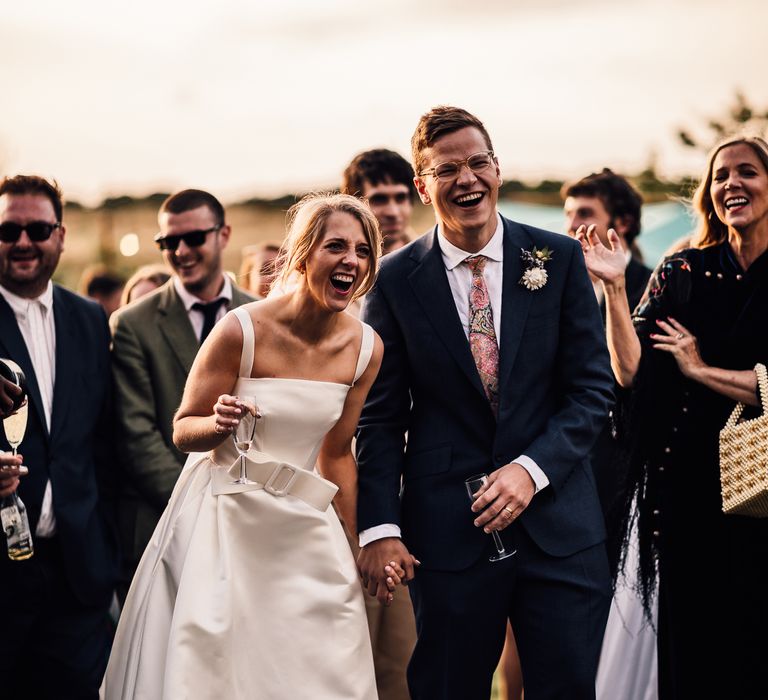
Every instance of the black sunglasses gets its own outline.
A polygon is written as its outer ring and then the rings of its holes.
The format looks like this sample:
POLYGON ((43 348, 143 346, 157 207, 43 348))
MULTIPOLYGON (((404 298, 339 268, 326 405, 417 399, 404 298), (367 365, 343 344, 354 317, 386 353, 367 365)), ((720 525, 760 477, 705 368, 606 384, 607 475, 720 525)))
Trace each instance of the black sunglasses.
POLYGON ((203 230, 194 230, 179 235, 163 236, 159 232, 154 239, 160 250, 176 251, 181 241, 183 241, 187 247, 198 247, 204 244, 208 234, 219 230, 223 225, 219 225, 203 230))
POLYGON ((28 236, 31 241, 38 242, 44 241, 49 239, 53 231, 61 226, 60 222, 50 223, 42 221, 37 221, 25 224, 21 224, 14 222, 3 222, 0 226, 0 240, 4 243, 16 243, 19 239, 23 231, 26 231, 28 236))

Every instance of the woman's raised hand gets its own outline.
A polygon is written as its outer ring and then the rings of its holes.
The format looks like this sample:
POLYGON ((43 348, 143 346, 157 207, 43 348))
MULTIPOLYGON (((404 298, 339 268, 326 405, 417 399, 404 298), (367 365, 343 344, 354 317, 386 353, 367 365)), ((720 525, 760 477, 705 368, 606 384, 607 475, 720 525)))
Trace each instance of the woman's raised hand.
POLYGON ((583 224, 577 229, 575 237, 581 244, 587 268, 591 275, 608 284, 621 281, 624 277, 626 266, 626 254, 614 229, 607 230, 610 248, 605 246, 600 240, 596 233, 596 227, 593 223, 588 228, 583 224))

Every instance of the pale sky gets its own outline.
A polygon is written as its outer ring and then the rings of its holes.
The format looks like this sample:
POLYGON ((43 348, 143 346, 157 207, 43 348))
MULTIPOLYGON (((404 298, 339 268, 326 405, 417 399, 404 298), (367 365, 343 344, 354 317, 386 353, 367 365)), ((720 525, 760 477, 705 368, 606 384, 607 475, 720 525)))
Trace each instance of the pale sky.
POLYGON ((757 107, 768 109, 768 1, 756 0, 396 0, 375 3, 347 0, 220 0, 216 3, 187 0, 38 0, 34 3, 7 2, 0 13, 0 172, 33 172, 57 178, 68 197, 96 204, 103 196, 127 193, 137 195, 188 187, 207 188, 226 200, 337 185, 342 169, 355 153, 373 147, 391 147, 408 156, 409 139, 420 114, 438 103, 467 107, 486 123, 506 178, 572 177, 607 165, 631 173, 641 169, 654 148, 663 172, 698 174, 703 158, 676 145, 677 126, 703 127, 708 116, 718 116, 739 87, 757 107))

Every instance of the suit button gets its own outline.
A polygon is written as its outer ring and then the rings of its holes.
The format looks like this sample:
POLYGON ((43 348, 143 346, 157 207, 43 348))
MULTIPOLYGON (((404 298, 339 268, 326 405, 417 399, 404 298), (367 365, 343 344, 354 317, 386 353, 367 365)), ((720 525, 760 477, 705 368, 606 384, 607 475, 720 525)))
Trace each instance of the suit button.
POLYGON ((688 408, 684 406, 683 408, 682 406, 682 411, 683 413, 687 413, 688 412, 688 408))
POLYGON ((654 509, 652 512, 652 513, 654 516, 658 516, 660 513, 661 512, 657 509, 654 509))
POLYGON ((665 453, 668 454, 672 451, 670 447, 665 447, 664 450, 665 453))
POLYGON ((655 536, 657 539, 660 535, 660 531, 656 530, 654 530, 652 534, 654 538, 655 536))
POLYGON ((659 472, 664 472, 665 470, 664 466, 659 466, 658 469, 659 472))

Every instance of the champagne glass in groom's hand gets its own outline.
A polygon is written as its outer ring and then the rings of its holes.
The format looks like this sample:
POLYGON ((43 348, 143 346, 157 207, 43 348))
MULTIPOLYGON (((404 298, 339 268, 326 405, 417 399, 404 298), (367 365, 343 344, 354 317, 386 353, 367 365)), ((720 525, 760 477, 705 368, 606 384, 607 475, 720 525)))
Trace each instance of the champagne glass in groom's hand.
MULTIPOLYGON (((477 498, 478 491, 485 485, 488 480, 488 475, 484 473, 472 476, 465 480, 465 486, 471 503, 477 498)), ((499 535, 496 531, 490 531, 498 554, 490 556, 489 559, 492 562, 500 561, 516 554, 516 550, 507 551, 499 535)))

